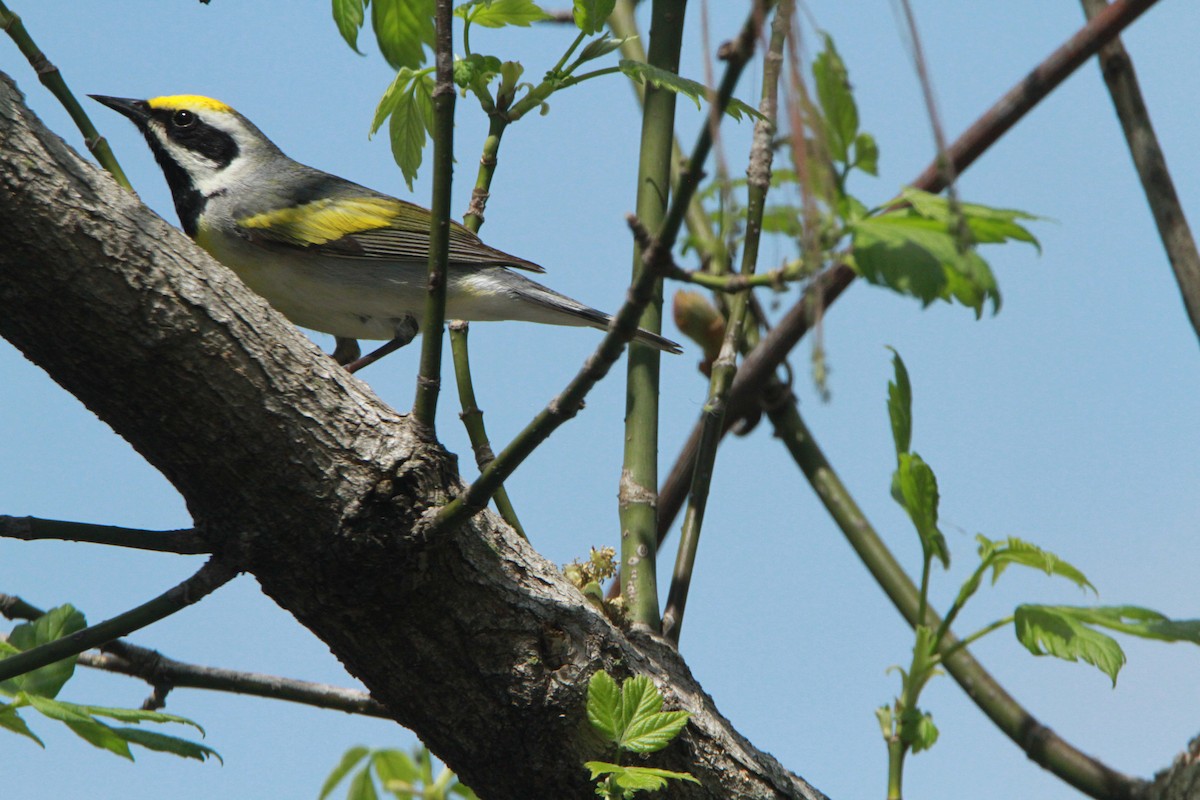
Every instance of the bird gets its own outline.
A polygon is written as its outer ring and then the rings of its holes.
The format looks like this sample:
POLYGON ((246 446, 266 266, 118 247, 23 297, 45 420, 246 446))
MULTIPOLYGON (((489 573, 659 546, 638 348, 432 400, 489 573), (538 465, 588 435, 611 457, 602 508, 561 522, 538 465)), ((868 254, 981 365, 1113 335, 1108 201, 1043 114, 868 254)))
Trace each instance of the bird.
MULTIPOLYGON (((183 231, 294 324, 335 336, 334 358, 352 372, 410 342, 417 334, 425 303, 431 211, 298 162, 290 158, 251 122, 227 104, 206 96, 181 94, 142 100, 90 94, 93 99, 131 120, 145 138, 166 179, 183 231), (360 358, 359 340, 387 340, 378 350, 360 358)), ((512 320, 607 329, 610 316, 533 281, 517 271, 544 273, 539 265, 486 245, 464 225, 450 222, 446 318, 471 321, 512 320)), ((633 340, 668 353, 683 352, 678 343, 639 328, 633 340)))

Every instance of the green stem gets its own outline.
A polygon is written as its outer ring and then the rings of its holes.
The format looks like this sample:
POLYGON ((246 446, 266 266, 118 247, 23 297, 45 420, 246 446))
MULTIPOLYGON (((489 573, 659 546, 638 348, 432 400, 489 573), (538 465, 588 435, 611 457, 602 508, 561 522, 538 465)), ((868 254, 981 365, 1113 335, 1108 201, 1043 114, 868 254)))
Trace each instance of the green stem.
MULTIPOLYGON (((725 334, 719 354, 713 363, 708 397, 702 412, 703 426, 668 599, 662 622, 663 633, 671 642, 678 643, 714 469, 715 459, 726 411, 728 392, 737 368, 737 356, 740 352, 749 302, 748 292, 735 295, 731 301, 725 334)), ((782 0, 776 13, 765 63, 760 110, 764 116, 755 125, 748 172, 748 196, 746 234, 742 252, 740 277, 747 278, 755 273, 761 235, 763 214, 770 185, 772 158, 771 140, 776 128, 778 86, 783 44, 790 30, 793 0, 782 0)))
POLYGON ((456 92, 453 80, 452 22, 452 5, 450 0, 436 0, 436 84, 432 94, 433 116, 433 183, 427 293, 421 329, 424 334, 412 417, 431 439, 436 436, 436 408, 439 394, 447 286, 446 277, 449 251, 450 209, 453 166, 453 129, 456 92))
POLYGON ((0 681, 4 681, 94 648, 152 624, 198 601, 236 576, 238 572, 211 558, 198 572, 170 590, 146 603, 110 619, 64 637, 0 660, 0 681))
MULTIPOLYGON (((1138 794, 1142 783, 1079 751, 1037 720, 1008 694, 957 639, 948 630, 938 647, 942 663, 953 678, 982 711, 1034 761, 1081 791, 1099 800, 1129 800, 1138 794)), ((767 403, 768 413, 776 431, 834 520, 872 575, 907 622, 914 626, 920 621, 935 629, 939 622, 935 612, 927 611, 924 620, 917 616, 919 602, 917 589, 870 524, 813 439, 793 401, 767 403)))
POLYGON ((40 81, 61 103, 84 137, 84 144, 103 168, 126 190, 133 191, 132 187, 111 150, 105 138, 100 135, 67 86, 59 70, 40 50, 33 41, 19 16, 13 12, 0 0, 0 28, 6 31, 32 66, 40 81))
MULTIPOLYGON (((550 74, 557 75, 563 70, 564 66, 568 60, 585 38, 587 34, 582 31, 580 32, 564 54, 550 71, 550 74)), ((573 65, 572 68, 578 65, 573 65)))
POLYGON ((949 659, 960 650, 967 647, 987 635, 1008 625, 1014 621, 1014 616, 1009 615, 988 625, 942 650, 936 657, 939 662, 949 659))
MULTIPOLYGON (((635 344, 629 350, 627 365, 626 411, 624 459, 618 494, 623 588, 631 621, 634 626, 655 631, 660 628, 656 567, 656 510, 659 374, 660 356, 657 350, 635 344)), ((668 207, 676 93, 647 85, 645 94, 636 205, 637 218, 649 231, 662 229, 668 207)), ((648 64, 677 74, 687 0, 653 0, 648 64)), ((661 331, 662 279, 654 280, 653 298, 641 316, 640 327, 653 332, 661 331)), ((647 272, 641 249, 635 246, 633 258, 633 278, 647 272)))

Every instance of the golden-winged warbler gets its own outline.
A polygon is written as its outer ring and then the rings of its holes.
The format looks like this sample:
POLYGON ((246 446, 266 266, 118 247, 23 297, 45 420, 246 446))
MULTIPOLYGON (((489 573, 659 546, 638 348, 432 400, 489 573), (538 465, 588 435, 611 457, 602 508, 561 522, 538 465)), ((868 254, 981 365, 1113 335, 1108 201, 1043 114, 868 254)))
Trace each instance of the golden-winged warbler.
MULTIPOLYGON (((345 364, 358 358, 357 339, 391 340, 391 350, 414 337, 425 303, 430 211, 296 162, 288 157, 246 118, 222 102, 201 96, 180 95, 141 100, 92 95, 94 99, 128 117, 142 132, 165 175, 184 231, 296 325, 335 335, 338 345, 333 356, 345 364)), ((451 223, 447 281, 447 319, 515 320, 606 329, 609 316, 523 277, 513 269, 542 273, 542 267, 488 246, 465 227, 451 223)), ((680 353, 677 343, 640 329, 634 339, 661 350, 680 353)))

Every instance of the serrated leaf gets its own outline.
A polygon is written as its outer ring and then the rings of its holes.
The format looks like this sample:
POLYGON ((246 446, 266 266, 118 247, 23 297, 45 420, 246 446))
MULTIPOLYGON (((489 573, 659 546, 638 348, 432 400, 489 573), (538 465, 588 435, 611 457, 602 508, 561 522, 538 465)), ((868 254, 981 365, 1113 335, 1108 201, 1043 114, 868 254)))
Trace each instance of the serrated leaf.
POLYGON ((400 168, 410 192, 422 161, 423 151, 426 140, 426 128, 413 91, 401 95, 397 101, 389 122, 389 132, 391 148, 394 160, 400 168))
POLYGON ((223 764, 223 758, 214 749, 185 739, 138 728, 124 727, 111 729, 118 736, 128 742, 158 752, 163 752, 204 762, 210 757, 214 757, 223 764))
POLYGON ((196 722, 184 717, 163 712, 140 709, 101 707, 88 705, 79 705, 75 707, 83 713, 93 716, 105 717, 124 722, 139 723, 143 722, 164 723, 176 723, 191 726, 204 735, 204 729, 196 722))
POLYGON ((625 731, 620 747, 628 751, 642 753, 651 753, 662 749, 668 745, 687 724, 690 714, 685 711, 673 711, 667 712, 659 711, 655 713, 635 718, 625 731))
POLYGON ((1083 624, 1068 608, 1030 605, 1020 605, 1014 612, 1014 629, 1018 639, 1033 655, 1050 655, 1069 661, 1081 660, 1095 666, 1109 676, 1115 686, 1118 673, 1125 662, 1125 656, 1118 643, 1110 637, 1083 624))
POLYGON ((411 83, 416 73, 411 69, 406 67, 398 70, 396 75, 378 102, 368 136, 373 136, 387 119, 393 114, 397 106, 405 95, 410 94, 412 90, 411 83))
POLYGON ((616 0, 574 0, 573 7, 574 12, 573 16, 576 25, 584 34, 591 35, 601 32, 615 7, 616 0))
POLYGON ((911 444, 912 426, 912 413, 911 409, 912 397, 911 385, 906 368, 898 352, 891 348, 893 354, 894 380, 888 383, 888 409, 897 456, 909 452, 911 444))
POLYGON ((357 764, 370 753, 369 747, 361 746, 355 746, 347 750, 338 764, 331 772, 323 784, 318 800, 325 800, 334 789, 357 764))
MULTIPOLYGON (((704 85, 671 72, 642 62, 625 59, 619 62, 618 67, 624 74, 640 83, 652 85, 658 88, 665 89, 690 98, 701 108, 701 98, 708 98, 708 90, 704 85)), ((730 98, 724 112, 736 120, 741 120, 744 115, 759 119, 764 117, 758 110, 735 98, 730 98)))
POLYGON ((376 750, 371 755, 371 762, 376 774, 385 785, 392 781, 401 781, 412 784, 418 781, 420 777, 420 770, 409 754, 403 750, 393 749, 376 750))
POLYGON ((669 780, 684 780, 699 784, 698 779, 688 773, 648 767, 627 767, 607 762, 589 761, 583 765, 590 770, 593 782, 604 775, 612 775, 616 783, 620 788, 630 791, 653 791, 663 788, 669 780))
POLYGON ((0 728, 4 728, 13 732, 27 737, 31 739, 44 749, 44 743, 28 726, 23 718, 19 716, 16 708, 9 704, 0 704, 0 728))
POLYGON ((661 710, 663 700, 653 683, 647 676, 636 676, 625 680, 622 684, 618 716, 618 734, 623 742, 631 726, 650 718, 661 710))
POLYGON ((908 203, 919 216, 948 223, 953 220, 955 211, 964 219, 976 243, 1001 243, 1013 240, 1031 244, 1041 252, 1040 244, 1034 235, 1016 220, 1038 221, 1041 217, 1022 211, 1013 209, 995 208, 980 204, 959 202, 953 210, 947 198, 907 186, 900 195, 900 199, 908 203))
POLYGON ((943 536, 937 526, 939 497, 936 478, 931 468, 915 453, 901 453, 898 458, 898 465, 894 478, 894 484, 899 493, 899 501, 908 513, 922 541, 923 549, 933 554, 948 568, 949 564, 949 553, 943 536))
POLYGON ((366 0, 332 0, 332 15, 339 32, 348 45, 357 53, 362 54, 357 45, 358 34, 365 21, 365 14, 366 0))
POLYGON ((978 534, 975 539, 980 543, 979 552, 981 559, 988 561, 992 569, 992 584, 994 585, 1008 566, 1014 564, 1040 570, 1048 575, 1065 577, 1081 588, 1097 593, 1095 588, 1082 572, 1053 553, 1016 537, 1010 537, 1005 540, 990 540, 978 534))
POLYGON ((378 795, 376 791, 371 773, 368 768, 364 768, 356 774, 351 781, 348 789, 347 800, 378 800, 378 795))
POLYGON ((27 700, 32 707, 47 718, 64 723, 75 734, 96 747, 107 750, 132 761, 133 757, 126 742, 108 726, 92 718, 80 710, 79 706, 36 695, 22 693, 21 697, 27 700))
POLYGON ((589 42, 580 53, 576 62, 580 64, 600 58, 618 49, 627 42, 638 37, 636 36, 616 37, 606 34, 589 42))
POLYGON ((378 45, 387 62, 396 70, 403 67, 418 68, 426 61, 425 46, 433 47, 435 33, 434 20, 435 0, 374 0, 371 4, 373 27, 378 45))
POLYGON ((529 27, 532 23, 552 19, 552 15, 546 12, 531 0, 492 0, 488 2, 477 1, 465 4, 455 8, 455 15, 469 20, 474 24, 489 28, 498 28, 510 25, 529 27))
POLYGON ((857 135, 859 123, 857 109, 851 89, 847 70, 834 45, 832 38, 827 34, 823 34, 824 48, 814 61, 812 69, 817 95, 825 125, 826 140, 830 156, 836 161, 849 164, 849 150, 857 135))
POLYGON ((1173 620, 1158 612, 1141 606, 1119 606, 1080 607, 1062 606, 1049 607, 1070 615, 1087 624, 1096 625, 1143 638, 1169 642, 1190 642, 1200 645, 1200 620, 1173 620))
POLYGON ((589 681, 586 711, 589 720, 595 729, 601 733, 607 740, 615 744, 618 740, 622 729, 620 719, 621 692, 614 680, 605 670, 598 670, 589 681))
MULTIPOLYGON (((72 634, 86 627, 84 615, 72 606, 67 604, 51 609, 35 620, 15 626, 8 638, 8 646, 19 651, 26 651, 72 634)), ((0 683, 0 690, 9 695, 21 692, 51 698, 55 697, 73 674, 77 656, 72 656, 0 683)), ((5 657, 14 653, 6 648, 5 657)))

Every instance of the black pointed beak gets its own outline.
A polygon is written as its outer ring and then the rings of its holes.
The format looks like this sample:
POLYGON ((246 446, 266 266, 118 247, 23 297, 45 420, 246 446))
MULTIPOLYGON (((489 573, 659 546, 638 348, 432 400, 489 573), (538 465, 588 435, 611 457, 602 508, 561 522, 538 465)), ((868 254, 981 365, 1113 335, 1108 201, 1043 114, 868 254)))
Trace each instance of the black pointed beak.
POLYGON ((142 100, 96 95, 88 95, 98 102, 124 115, 140 127, 144 127, 149 118, 149 108, 146 102, 142 100))

